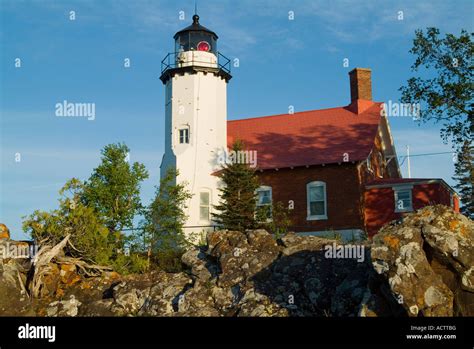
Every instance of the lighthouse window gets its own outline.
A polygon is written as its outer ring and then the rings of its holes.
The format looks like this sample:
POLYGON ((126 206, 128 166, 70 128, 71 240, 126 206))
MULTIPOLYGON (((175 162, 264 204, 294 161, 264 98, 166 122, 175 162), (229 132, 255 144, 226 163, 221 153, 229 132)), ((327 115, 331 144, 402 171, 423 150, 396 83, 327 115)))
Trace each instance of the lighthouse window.
POLYGON ((184 128, 179 130, 179 143, 184 144, 189 144, 189 128, 184 128))
POLYGON ((200 195, 200 220, 203 221, 209 221, 210 219, 210 193, 208 192, 201 192, 200 195))
POLYGON ((181 34, 176 40, 175 45, 175 51, 177 52, 198 50, 202 50, 202 44, 200 48, 199 44, 204 43, 208 44, 206 46, 207 49, 203 51, 215 53, 217 52, 217 42, 212 35, 204 33, 192 32, 190 33, 181 34))

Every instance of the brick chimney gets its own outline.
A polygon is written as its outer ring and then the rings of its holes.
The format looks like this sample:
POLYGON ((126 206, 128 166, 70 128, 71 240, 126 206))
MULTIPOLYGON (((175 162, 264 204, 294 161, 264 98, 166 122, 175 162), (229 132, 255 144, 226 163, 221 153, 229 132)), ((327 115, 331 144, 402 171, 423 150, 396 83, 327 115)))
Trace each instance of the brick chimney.
POLYGON ((350 84, 351 102, 350 107, 354 112, 358 113, 362 112, 373 104, 372 99, 371 71, 371 69, 365 68, 356 68, 349 72, 350 80, 350 84))

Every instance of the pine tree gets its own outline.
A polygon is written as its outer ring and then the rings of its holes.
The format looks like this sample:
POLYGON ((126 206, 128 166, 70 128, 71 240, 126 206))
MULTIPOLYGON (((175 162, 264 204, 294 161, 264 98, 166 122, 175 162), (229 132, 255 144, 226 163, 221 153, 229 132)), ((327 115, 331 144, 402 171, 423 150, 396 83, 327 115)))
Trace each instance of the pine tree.
POLYGON ((186 243, 184 231, 184 227, 187 217, 185 211, 186 207, 186 203, 193 195, 186 189, 187 183, 182 183, 176 184, 176 179, 180 173, 174 168, 169 168, 166 172, 164 177, 160 181, 160 185, 157 189, 155 197, 149 208, 150 222, 153 226, 153 233, 155 242, 154 246, 161 245, 163 247, 177 247, 186 243))
POLYGON ((461 208, 461 212, 470 218, 474 218, 474 189, 473 191, 474 179, 473 152, 471 141, 466 141, 461 149, 458 151, 455 166, 455 174, 453 178, 457 183, 455 187, 461 197, 462 206, 461 208))
MULTIPOLYGON (((254 169, 247 164, 237 160, 243 157, 235 156, 230 156, 230 163, 223 165, 223 169, 221 172, 221 176, 224 186, 220 189, 221 193, 221 201, 214 209, 219 212, 214 215, 214 220, 219 224, 221 224, 224 229, 242 231, 255 228, 257 226, 256 217, 256 191, 259 186, 259 181, 254 169)), ((241 141, 237 141, 233 144, 231 154, 237 155, 244 150, 244 145, 241 141)))
POLYGON ((141 232, 138 238, 142 240, 150 261, 152 253, 159 264, 162 268, 171 271, 179 271, 180 257, 184 250, 189 245, 184 232, 184 227, 187 217, 185 212, 186 202, 193 196, 186 188, 186 183, 182 183, 176 184, 176 179, 178 175, 178 171, 174 168, 169 168, 166 172, 165 176, 160 180, 160 184, 156 191, 155 197, 151 204, 144 211, 144 219, 141 223, 141 232))

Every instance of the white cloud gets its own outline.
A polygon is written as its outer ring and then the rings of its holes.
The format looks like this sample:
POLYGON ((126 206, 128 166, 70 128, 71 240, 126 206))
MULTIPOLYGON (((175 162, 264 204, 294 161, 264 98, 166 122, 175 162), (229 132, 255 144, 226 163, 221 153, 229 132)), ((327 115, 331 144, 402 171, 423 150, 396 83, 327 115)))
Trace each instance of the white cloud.
MULTIPOLYGON (((433 0, 424 2, 407 0, 389 1, 365 0, 351 0, 319 1, 309 0, 293 1, 285 0, 281 1, 267 0, 253 1, 248 0, 239 2, 238 6, 227 1, 222 2, 220 7, 221 15, 225 16, 223 3, 232 8, 232 17, 238 17, 243 19, 254 18, 274 18, 274 23, 288 15, 288 11, 295 11, 295 25, 300 18, 311 18, 320 23, 339 40, 343 42, 369 42, 412 34, 415 29, 435 26, 450 32, 458 32, 462 27, 472 31, 472 19, 468 16, 474 9, 474 3, 470 1, 446 2, 448 1, 433 0), (398 20, 399 11, 403 11, 403 20, 398 20)), ((240 24, 234 20, 227 23, 230 26, 240 24)))
POLYGON ((309 9, 307 13, 318 17, 339 40, 349 42, 376 41, 382 39, 387 39, 412 33, 416 29, 431 26, 440 27, 447 31, 457 32, 460 28, 468 26, 472 28, 472 23, 468 17, 463 15, 463 9, 472 9, 472 5, 467 2, 455 4, 441 1, 419 2, 410 1, 384 2, 371 0, 357 1, 340 0, 331 2, 312 2, 308 5, 309 9), (398 19, 399 11, 403 11, 403 20, 398 19))

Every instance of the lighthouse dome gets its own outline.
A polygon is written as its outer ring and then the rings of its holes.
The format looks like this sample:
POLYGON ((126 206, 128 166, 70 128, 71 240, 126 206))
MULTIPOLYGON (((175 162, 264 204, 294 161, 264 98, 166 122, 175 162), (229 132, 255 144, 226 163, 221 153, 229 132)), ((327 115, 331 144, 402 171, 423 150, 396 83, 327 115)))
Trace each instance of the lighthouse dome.
POLYGON ((215 54, 217 53, 217 37, 216 33, 203 26, 199 24, 199 17, 196 13, 193 17, 193 23, 189 26, 179 31, 174 35, 175 43, 175 52, 188 51, 200 51, 211 52, 215 54))

